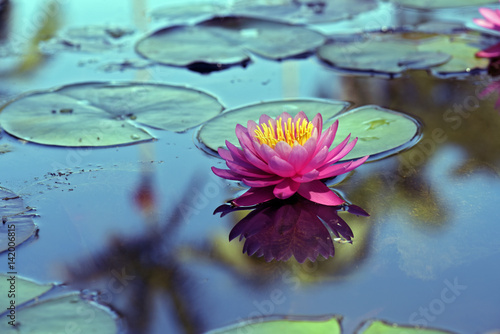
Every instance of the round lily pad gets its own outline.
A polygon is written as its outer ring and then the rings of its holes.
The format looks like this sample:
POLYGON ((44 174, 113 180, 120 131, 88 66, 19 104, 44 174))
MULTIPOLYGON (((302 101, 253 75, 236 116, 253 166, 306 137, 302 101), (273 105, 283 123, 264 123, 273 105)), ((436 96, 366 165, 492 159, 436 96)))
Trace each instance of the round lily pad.
POLYGON ((448 62, 430 69, 433 74, 449 74, 470 72, 476 70, 486 70, 489 64, 489 59, 475 57, 475 54, 482 49, 478 47, 479 41, 475 40, 468 40, 465 38, 449 36, 446 35, 433 38, 422 44, 417 47, 420 52, 443 50, 452 57, 448 62))
POLYGON ((265 320, 259 319, 256 321, 251 319, 245 322, 223 328, 210 331, 206 334, 225 334, 248 333, 258 333, 265 334, 284 333, 297 334, 301 333, 316 334, 321 334, 325 333, 334 334, 341 334, 340 317, 335 316, 329 319, 314 319, 314 317, 309 317, 309 320, 305 317, 295 319, 292 317, 281 319, 265 320))
MULTIPOLYGON (((24 278, 17 276, 15 278, 15 283, 16 291, 15 295, 16 307, 34 298, 39 297, 52 289, 55 285, 51 283, 49 284, 40 284, 24 278)), ((5 274, 0 274, 0 287, 1 291, 8 292, 10 288, 12 280, 11 281, 12 276, 5 274)), ((9 298, 2 298, 0 301, 0 306, 1 314, 5 310, 10 306, 10 302, 9 298)))
POLYGON ((3 298, 1 303, 5 306, 0 314, 0 332, 5 333, 67 333, 71 332, 94 333, 118 333, 119 329, 117 319, 117 315, 105 306, 89 300, 85 298, 78 292, 69 293, 41 300, 40 297, 53 288, 55 284, 46 284, 42 285, 18 276, 0 275, 1 280, 0 287, 4 291, 9 291, 12 282, 15 286, 15 298, 3 298), (15 318, 12 318, 10 311, 11 300, 15 301, 15 318))
POLYGON ((423 69, 442 64, 450 60, 451 56, 442 52, 422 51, 418 51, 414 43, 410 42, 384 40, 378 41, 374 41, 366 42, 366 45, 361 44, 359 47, 354 44, 345 44, 339 45, 335 42, 324 45, 318 49, 318 57, 325 62, 335 67, 351 70, 371 72, 379 72, 392 74, 402 72, 409 69, 423 69))
POLYGON ((139 41, 136 45, 136 51, 143 56, 162 64, 178 66, 192 66, 196 64, 206 64, 220 69, 231 65, 246 63, 249 59, 249 52, 271 59, 281 59, 299 55, 312 51, 325 42, 325 37, 319 33, 299 26, 259 19, 240 17, 218 17, 192 26, 178 26, 165 28, 157 31, 139 41))
POLYGON ((419 132, 419 123, 408 115, 375 106, 365 106, 342 113, 349 106, 349 102, 328 100, 308 99, 299 99, 297 100, 287 100, 264 102, 230 110, 211 120, 202 126, 198 134, 198 140, 207 148, 214 152, 220 147, 225 147, 225 139, 236 145, 238 141, 235 134, 235 128, 238 123, 246 126, 248 120, 258 121, 260 115, 266 114, 274 118, 285 111, 293 115, 301 111, 305 112, 310 120, 318 113, 321 113, 325 123, 324 128, 330 125, 338 118, 339 126, 333 145, 337 145, 350 134, 352 138, 358 137, 358 141, 355 147, 343 160, 353 159, 369 155, 373 158, 380 158, 383 153, 393 153, 395 149, 402 147, 416 137, 419 132))
POLYGON ((274 0, 272 1, 240 1, 235 3, 231 2, 209 3, 204 2, 186 3, 179 5, 170 5, 156 9, 152 13, 153 18, 166 20, 170 24, 188 23, 201 21, 201 20, 223 15, 246 16, 270 19, 282 22, 297 23, 308 23, 331 22, 349 18, 360 13, 367 12, 377 7, 376 1, 372 0, 324 0, 320 1, 308 0, 274 0))
POLYGON ((88 83, 76 84, 28 94, 20 97, 4 106, 0 113, 0 125, 10 134, 25 140, 47 145, 68 146, 107 146, 133 143, 152 139, 154 136, 138 125, 141 124, 160 129, 181 132, 198 125, 220 113, 223 107, 216 98, 200 91, 180 86, 133 82, 111 83, 88 83))
POLYGON ((351 38, 344 36, 338 40, 322 46, 318 49, 317 54, 320 59, 331 66, 341 69, 392 74, 397 74, 410 69, 428 69, 437 74, 461 74, 480 69, 486 69, 488 65, 488 60, 475 58, 475 53, 480 51, 479 41, 476 37, 463 35, 442 35, 438 36, 420 32, 401 32, 388 34, 380 33, 374 33, 366 34, 362 37, 354 34, 351 38))
POLYGON ((6 188, 0 187, 0 217, 1 221, 0 226, 0 253, 9 249, 13 242, 15 242, 14 248, 21 244, 33 235, 36 231, 36 227, 32 219, 32 215, 29 213, 30 209, 27 209, 21 197, 15 194, 6 188), (15 240, 11 240, 13 236, 15 240))

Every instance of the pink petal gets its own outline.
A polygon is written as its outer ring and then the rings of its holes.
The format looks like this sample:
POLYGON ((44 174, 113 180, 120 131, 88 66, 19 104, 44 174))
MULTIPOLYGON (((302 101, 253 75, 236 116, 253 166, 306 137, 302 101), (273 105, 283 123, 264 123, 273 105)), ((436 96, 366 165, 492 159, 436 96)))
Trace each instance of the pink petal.
POLYGON ((475 23, 480 26, 489 29, 495 29, 495 25, 494 24, 483 19, 479 19, 475 18, 474 20, 473 18, 474 23, 475 23))
POLYGON ((281 159, 288 160, 289 157, 292 150, 292 148, 288 143, 284 141, 280 141, 275 145, 274 149, 281 159))
POLYGON ((246 158, 243 153, 242 149, 239 148, 234 145, 228 141, 226 139, 225 143, 234 159, 234 160, 239 159, 237 160, 248 162, 246 158))
POLYGON ((295 175, 296 173, 294 167, 288 162, 282 159, 277 156, 273 157, 269 160, 269 167, 273 173, 274 173, 282 177, 290 177, 295 175))
POLYGON ((308 153, 305 164, 307 165, 307 164, 312 158, 316 150, 317 145, 318 135, 317 129, 314 129, 312 135, 306 142, 303 146, 307 151, 308 153))
POLYGON ((237 206, 249 206, 254 205, 268 201, 275 198, 273 191, 274 185, 269 187, 259 188, 251 188, 246 192, 242 195, 232 201, 233 204, 237 206))
POLYGON ((481 7, 480 9, 479 7, 479 11, 486 19, 486 20, 496 25, 496 26, 500 26, 500 18, 496 12, 496 11, 493 10, 485 7, 481 7))
POLYGON ((265 187, 278 184, 279 183, 283 180, 283 178, 278 176, 272 176, 274 177, 264 179, 252 178, 243 178, 242 182, 251 187, 265 187))
POLYGON ((329 166, 326 167, 322 170, 320 170, 319 175, 319 179, 324 179, 339 175, 345 173, 347 168, 354 162, 350 161, 348 162, 342 163, 329 166))
POLYGON ((500 43, 499 43, 480 51, 476 53, 476 56, 484 58, 491 58, 498 57, 500 54, 500 43))
POLYGON ((330 164, 341 159, 341 157, 337 158, 337 156, 345 147, 350 139, 350 133, 342 142, 329 152, 326 159, 325 160, 327 164, 330 164))
POLYGON ((218 153, 222 159, 227 160, 234 160, 230 152, 226 149, 222 148, 218 148, 218 153))
POLYGON ((325 164, 330 164, 338 161, 347 155, 354 147, 357 142, 358 138, 356 137, 353 141, 349 143, 333 158, 329 160, 326 160, 325 164))
POLYGON ((285 123, 289 120, 288 119, 292 118, 293 119, 291 115, 287 112, 283 112, 282 114, 277 117, 277 119, 282 118, 282 122, 285 123))
POLYGON ((212 170, 214 174, 222 178, 232 180, 242 180, 242 176, 239 175, 229 170, 221 169, 215 167, 211 167, 212 170))
POLYGON ((309 152, 301 145, 295 145, 292 149, 290 154, 287 160, 294 168, 296 173, 299 173, 305 165, 309 162, 308 160, 309 152))
POLYGON ((335 176, 343 174, 353 170, 363 164, 369 157, 370 156, 365 156, 365 157, 358 159, 358 160, 346 162, 329 166, 321 170, 320 169, 319 178, 322 179, 329 178, 335 176))
POLYGON ((239 175, 248 177, 265 178, 273 177, 275 175, 267 173, 266 173, 261 170, 254 168, 250 165, 245 166, 231 161, 226 161, 226 165, 228 166, 230 170, 239 175))
POLYGON ((278 156, 278 153, 266 144, 262 144, 258 149, 258 152, 263 160, 265 161, 263 162, 267 162, 274 156, 278 156))
POLYGON ((306 183, 320 178, 319 175, 320 174, 318 170, 314 169, 313 170, 301 176, 296 176, 292 177, 293 180, 300 183, 306 183))
POLYGON ((313 119, 312 122, 313 126, 317 129, 318 129, 318 133, 320 133, 321 135, 322 131, 323 121, 322 116, 319 112, 313 119))
MULTIPOLYGON (((308 123, 309 121, 307 115, 302 111, 300 111, 293 119, 293 123, 296 123, 300 118, 300 120, 305 119, 308 123)), ((302 123, 302 122, 303 121, 299 122, 302 123)))
POLYGON ((302 173, 306 173, 323 165, 327 156, 328 152, 328 148, 327 147, 323 147, 319 152, 314 155, 314 156, 307 165, 307 166, 303 168, 302 173))
POLYGON ((301 184, 294 181, 289 178, 287 178, 283 180, 283 181, 276 185, 273 192, 276 197, 281 199, 285 199, 290 197, 297 192, 298 189, 300 185, 301 184))
POLYGON ((369 157, 369 155, 368 155, 354 161, 352 161, 352 164, 346 168, 346 172, 347 172, 351 171, 355 169, 361 165, 365 162, 366 162, 369 157))
POLYGON ((255 150, 253 146, 253 142, 250 137, 249 137, 247 128, 246 128, 239 124, 237 124, 235 132, 238 139, 241 147, 243 151, 248 150, 252 151, 255 155, 255 150))
POLYGON ((276 123, 275 119, 272 118, 267 115, 264 114, 260 116, 259 121, 259 125, 263 124, 267 124, 265 125, 269 126, 269 122, 270 120, 273 127, 274 128, 276 128, 276 123))
POLYGON ((301 196, 311 201, 324 205, 335 206, 343 204, 345 201, 337 196, 334 192, 323 183, 318 180, 307 183, 302 183, 297 191, 301 196))
POLYGON ((243 152, 245 156, 249 163, 261 170, 262 170, 268 173, 273 173, 271 169, 269 167, 267 163, 262 160, 252 151, 245 149, 243 152))
POLYGON ((257 125, 255 121, 249 120, 247 123, 247 125, 248 133, 251 138, 255 138, 255 130, 257 129, 257 125))

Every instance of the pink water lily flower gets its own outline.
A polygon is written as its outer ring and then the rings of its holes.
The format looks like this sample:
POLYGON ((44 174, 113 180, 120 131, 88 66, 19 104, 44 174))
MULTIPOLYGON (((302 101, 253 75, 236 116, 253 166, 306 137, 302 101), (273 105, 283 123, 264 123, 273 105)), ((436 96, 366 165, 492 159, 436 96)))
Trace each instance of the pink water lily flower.
POLYGON ((500 10, 496 9, 496 10, 484 7, 480 7, 479 10, 480 14, 485 18, 476 18, 472 20, 478 25, 487 29, 491 29, 493 30, 500 31, 500 10))
POLYGON ((253 121, 248 121, 247 128, 239 124, 236 127, 236 135, 239 141, 241 149, 226 140, 227 149, 219 148, 218 153, 224 159, 229 170, 212 167, 213 172, 220 177, 227 179, 240 181, 251 187, 247 192, 232 201, 235 206, 249 206, 268 201, 275 198, 286 199, 297 193, 308 200, 322 204, 333 206, 340 205, 345 202, 321 181, 350 171, 356 168, 366 161, 368 156, 352 161, 335 164, 350 152, 357 142, 357 138, 349 143, 350 135, 336 147, 330 150, 338 127, 338 120, 322 133, 323 120, 321 114, 317 114, 310 122, 304 112, 300 112, 294 117, 285 112, 275 119, 263 114, 259 120, 259 124, 253 121))

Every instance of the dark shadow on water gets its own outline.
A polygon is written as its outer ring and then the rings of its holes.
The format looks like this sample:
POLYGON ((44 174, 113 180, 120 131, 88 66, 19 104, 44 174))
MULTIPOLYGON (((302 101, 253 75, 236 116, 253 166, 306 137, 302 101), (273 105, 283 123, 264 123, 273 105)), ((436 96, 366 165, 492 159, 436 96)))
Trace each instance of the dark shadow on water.
MULTIPOLYGON (((234 226, 229 235, 229 241, 239 237, 240 241, 245 239, 243 252, 251 256, 263 257, 268 262, 274 259, 278 261, 288 261, 293 255, 300 264, 307 259, 314 262, 320 254, 325 260, 335 255, 334 242, 352 243, 353 232, 347 223, 338 215, 338 211, 345 210, 355 215, 369 216, 364 210, 355 205, 333 206, 321 205, 307 200, 299 196, 294 196, 287 200, 275 200, 251 207, 252 211, 249 213, 234 226)), ((233 207, 227 203, 218 207, 214 213, 221 213, 221 217, 231 212, 248 208, 233 207)))

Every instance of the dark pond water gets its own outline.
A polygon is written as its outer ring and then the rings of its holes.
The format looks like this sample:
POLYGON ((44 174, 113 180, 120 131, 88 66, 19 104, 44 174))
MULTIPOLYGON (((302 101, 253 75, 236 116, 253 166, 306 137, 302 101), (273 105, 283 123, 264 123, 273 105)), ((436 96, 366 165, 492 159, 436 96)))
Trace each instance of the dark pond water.
MULTIPOLYGON (((496 93, 484 98, 478 98, 488 79, 487 74, 460 78, 436 78, 423 71, 410 71, 395 79, 337 72, 320 63, 316 57, 275 62, 252 55, 253 62, 246 68, 239 67, 204 75, 181 68, 162 66, 117 70, 109 65, 127 58, 140 59, 132 51, 132 42, 156 25, 147 14, 163 2, 147 1, 62 1, 61 28, 94 24, 115 24, 137 30, 123 48, 90 52, 56 51, 25 74, 3 75, 0 80, 0 99, 6 101, 24 92, 86 81, 136 80, 187 85, 209 92, 230 108, 260 101, 293 97, 312 97, 352 101, 357 106, 375 104, 415 116, 423 123, 423 137, 415 147, 397 155, 363 165, 336 187, 349 201, 362 207, 372 215, 366 218, 340 212, 355 233, 353 244, 335 244, 336 257, 298 264, 294 259, 284 262, 269 262, 241 253, 243 242, 228 242, 228 232, 244 214, 234 213, 221 218, 211 214, 216 207, 244 190, 235 183, 219 179, 211 173, 210 166, 223 167, 223 162, 198 148, 195 128, 184 133, 151 130, 158 140, 130 146, 85 149, 52 147, 23 142, 3 132, 0 141, 10 151, 0 155, 0 185, 19 194, 41 216, 34 220, 40 229, 39 237, 17 248, 17 272, 40 282, 65 282, 77 289, 101 290, 103 300, 128 317, 134 332, 168 333, 203 332, 248 318, 264 315, 343 315, 343 329, 350 334, 365 319, 375 318, 403 324, 419 324, 462 333, 481 333, 500 328, 499 261, 500 241, 500 113, 495 109, 496 93), (147 205, 149 191, 154 192, 154 213, 146 214, 138 207, 137 193, 141 188, 147 205), (157 216, 162 226, 174 220, 158 237, 147 234, 157 216), (117 271, 128 275, 119 288, 111 289, 117 271), (158 256, 160 249, 168 256, 158 256)), ((11 30, 28 39, 35 30, 38 11, 45 1, 12 1, 11 30)), ((16 55, 0 58, 0 67, 5 73, 20 58, 16 55)), ((390 21, 418 20, 408 12, 390 21)), ((0 255, 0 269, 8 263, 6 253, 0 255)), ((338 29, 354 29, 355 24, 340 23, 338 29)))

